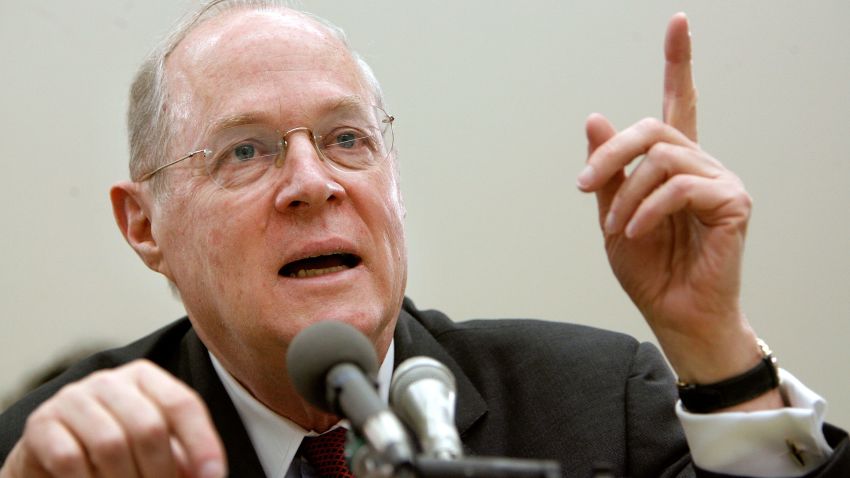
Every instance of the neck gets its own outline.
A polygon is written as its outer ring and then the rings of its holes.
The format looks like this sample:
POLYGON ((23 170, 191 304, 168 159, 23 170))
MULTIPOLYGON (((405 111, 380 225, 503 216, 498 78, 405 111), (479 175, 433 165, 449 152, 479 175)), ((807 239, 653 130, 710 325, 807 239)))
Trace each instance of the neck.
POLYGON ((318 433, 323 433, 340 421, 340 417, 323 411, 305 401, 289 384, 287 377, 285 383, 271 389, 251 389, 242 384, 254 398, 279 415, 288 419, 307 431, 314 431, 318 433))
POLYGON ((286 375, 281 376, 279 369, 277 374, 266 374, 265 377, 278 377, 274 379, 256 380, 253 381, 233 374, 230 367, 216 355, 213 356, 219 363, 217 371, 220 375, 225 374, 223 378, 232 383, 234 382, 241 390, 230 390, 240 395, 247 394, 267 409, 297 425, 305 430, 322 433, 338 423, 341 418, 316 408, 307 402, 297 393, 286 375))
MULTIPOLYGON (((303 399, 294 388, 286 372, 277 367, 273 370, 261 370, 263 366, 247 367, 235 367, 223 360, 220 354, 212 353, 218 363, 218 374, 225 374, 262 405, 276 414, 294 423, 305 430, 322 433, 328 430, 340 421, 341 417, 320 410, 303 399), (231 370, 249 370, 252 372, 245 377, 234 374, 231 370)), ((394 356, 389 341, 378 349, 384 351, 380 355, 383 382, 388 382, 394 356)), ((389 383, 383 383, 383 399, 387 399, 389 383)))

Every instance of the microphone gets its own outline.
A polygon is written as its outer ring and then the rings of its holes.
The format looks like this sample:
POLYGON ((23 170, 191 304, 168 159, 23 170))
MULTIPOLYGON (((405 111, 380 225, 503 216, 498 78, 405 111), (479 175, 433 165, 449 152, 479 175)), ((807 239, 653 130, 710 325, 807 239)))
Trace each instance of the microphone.
POLYGON ((323 410, 349 419, 355 431, 385 460, 394 467, 413 462, 413 452, 403 426, 398 419, 381 400, 376 391, 376 379, 379 366, 373 346, 363 334, 348 324, 336 321, 322 321, 304 329, 292 340, 287 353, 287 370, 297 392, 310 403, 323 410))
POLYGON ((415 432, 425 457, 443 460, 452 460, 462 457, 462 445, 454 421, 456 397, 456 381, 450 370, 440 362, 429 357, 420 356, 408 359, 398 366, 393 375, 390 391, 390 403, 401 419, 415 432))

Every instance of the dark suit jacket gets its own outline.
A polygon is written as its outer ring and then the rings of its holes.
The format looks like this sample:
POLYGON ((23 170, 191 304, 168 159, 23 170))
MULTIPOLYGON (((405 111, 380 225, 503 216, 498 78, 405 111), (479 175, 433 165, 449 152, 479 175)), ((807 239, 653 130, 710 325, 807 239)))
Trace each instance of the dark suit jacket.
MULTIPOLYGON (((684 476, 721 477, 692 467, 686 443, 674 411, 675 389, 672 376, 656 347, 620 334, 577 325, 525 320, 486 320, 455 323, 437 311, 419 311, 406 299, 395 333, 396 363, 420 354, 438 359, 452 370, 458 382, 457 424, 468 454, 559 460, 565 476, 588 477, 594 465, 609 464, 618 476, 655 478, 684 476)), ((232 477, 264 477, 259 461, 234 407, 212 367, 207 351, 185 318, 125 347, 97 354, 81 362, 55 380, 34 391, 0 416, 0 460, 4 460, 21 434, 28 414, 64 384, 75 381, 98 369, 113 367, 143 357, 155 362, 194 388, 205 400, 226 447, 232 477)), ((824 427, 827 438, 836 451, 829 463, 811 477, 850 477, 850 452, 846 433, 831 426, 824 427)))

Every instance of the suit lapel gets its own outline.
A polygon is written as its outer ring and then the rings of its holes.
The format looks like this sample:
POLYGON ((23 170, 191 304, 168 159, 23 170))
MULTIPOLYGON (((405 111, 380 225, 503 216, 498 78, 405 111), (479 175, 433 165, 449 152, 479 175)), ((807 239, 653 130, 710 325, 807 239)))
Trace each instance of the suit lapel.
POLYGON ((448 367, 454 375, 457 383, 457 405, 455 421, 461 436, 478 420, 487 412, 487 405, 479 392, 455 360, 424 326, 403 308, 400 313, 394 336, 395 342, 395 367, 406 359, 416 356, 426 356, 436 359, 448 367))
POLYGON ((213 367, 206 348, 202 343, 193 329, 189 329, 181 344, 182 351, 181 355, 189 360, 183 360, 175 374, 189 385, 201 395, 208 407, 214 423, 222 439, 227 455, 229 471, 229 476, 238 477, 264 477, 265 475, 250 439, 236 410, 213 367))

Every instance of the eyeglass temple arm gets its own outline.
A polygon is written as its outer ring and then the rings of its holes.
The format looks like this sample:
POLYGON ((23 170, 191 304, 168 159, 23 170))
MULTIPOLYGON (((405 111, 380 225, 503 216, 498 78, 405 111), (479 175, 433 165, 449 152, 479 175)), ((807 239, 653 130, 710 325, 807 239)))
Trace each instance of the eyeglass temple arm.
POLYGON ((157 173, 162 170, 175 164, 190 158, 197 154, 202 153, 207 154, 208 150, 198 150, 189 153, 175 160, 160 166, 157 168, 145 174, 139 178, 137 182, 143 182, 151 178, 157 173))

